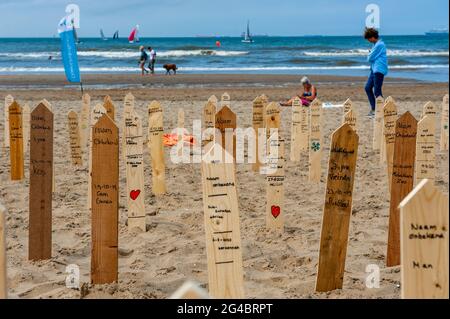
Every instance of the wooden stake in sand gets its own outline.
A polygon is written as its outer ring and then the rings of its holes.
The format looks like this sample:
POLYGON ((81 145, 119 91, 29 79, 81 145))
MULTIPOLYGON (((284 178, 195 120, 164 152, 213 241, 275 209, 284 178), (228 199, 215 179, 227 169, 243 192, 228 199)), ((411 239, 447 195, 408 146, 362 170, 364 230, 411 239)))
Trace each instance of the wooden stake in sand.
POLYGON ((82 147, 83 152, 87 152, 85 150, 88 146, 88 140, 90 132, 90 120, 91 110, 90 106, 91 100, 90 95, 85 93, 82 97, 82 105, 81 109, 79 122, 80 132, 80 143, 82 147))
POLYGON ((357 119, 356 115, 353 110, 351 110, 345 114, 344 117, 344 122, 342 123, 346 123, 350 125, 355 132, 357 131, 357 119))
POLYGON ((266 228, 269 230, 274 230, 280 232, 284 232, 284 222, 285 218, 284 207, 284 184, 285 176, 284 169, 285 159, 284 155, 285 147, 285 142, 279 134, 275 134, 270 137, 268 143, 270 151, 268 158, 268 168, 274 172, 267 175, 266 180, 267 185, 266 190, 266 228), (274 152, 276 148, 278 152, 274 152))
POLYGON ((24 160, 23 145, 22 110, 18 103, 15 100, 9 107, 9 127, 10 155, 11 177, 11 181, 21 181, 24 177, 24 160))
POLYGON ((385 149, 384 153, 385 157, 382 161, 382 163, 387 163, 388 183, 389 187, 391 186, 392 172, 393 159, 394 153, 395 131, 396 122, 398 118, 397 112, 397 108, 394 102, 393 103, 390 99, 385 105, 383 109, 384 117, 384 129, 385 149))
POLYGON ((215 137, 215 141, 219 143, 229 154, 233 154, 233 161, 236 162, 236 137, 234 133, 237 126, 237 122, 236 115, 226 104, 216 115, 216 120, 215 127, 219 130, 221 134, 221 138, 215 137))
POLYGON ((435 147, 436 142, 435 135, 435 126, 436 120, 434 115, 430 114, 431 115, 427 115, 420 120, 417 126, 416 154, 415 173, 415 185, 418 185, 422 179, 429 179, 432 184, 434 184, 435 176, 435 168, 436 164, 435 147))
POLYGON ((7 250, 6 241, 6 217, 5 219, 6 214, 6 210, 0 203, 0 299, 7 299, 7 269, 6 248, 7 250))
POLYGON ((353 190, 359 141, 359 137, 355 132, 348 124, 344 124, 334 132, 331 138, 331 144, 323 218, 317 279, 316 284, 316 291, 321 292, 325 292, 337 289, 342 289, 345 265, 350 219, 352 208, 353 190))
POLYGON ((421 118, 426 117, 424 116, 431 115, 436 116, 437 114, 437 109, 434 103, 432 102, 427 102, 424 106, 421 118))
POLYGON ((383 97, 378 97, 376 100, 376 108, 374 122, 373 144, 373 150, 381 150, 382 144, 382 135, 383 115, 383 111, 384 101, 383 97))
POLYGON ((23 147, 24 157, 28 152, 29 147, 30 131, 31 111, 28 103, 26 103, 23 108, 22 111, 22 116, 23 142, 23 147))
MULTIPOLYGON (((208 266, 209 288, 209 292, 212 297, 221 299, 226 298, 234 298, 232 299, 244 298, 242 257, 238 201, 235 177, 235 168, 233 163, 218 163, 202 162, 202 177, 204 218, 206 237, 206 247, 208 266)), ((215 144, 212 148, 215 154, 220 145, 215 144)))
POLYGON ((253 102, 253 107, 252 126, 255 133, 255 137, 256 155, 255 163, 252 164, 252 170, 259 173, 261 165, 259 153, 260 152, 259 145, 259 137, 260 129, 264 128, 264 105, 261 97, 256 97, 253 102))
POLYGON ((352 103, 351 99, 348 99, 344 102, 343 107, 343 115, 345 116, 349 111, 354 110, 353 107, 353 101, 352 103))
POLYGON ((103 105, 108 115, 113 122, 115 122, 115 107, 109 95, 105 96, 103 105))
MULTIPOLYGON (((208 132, 214 129, 215 127, 216 104, 209 100, 203 109, 203 126, 204 130, 208 130, 208 132)), ((202 146, 204 146, 210 142, 214 140, 214 132, 209 133, 211 134, 204 134, 202 142, 202 146)))
POLYGON ((41 103, 31 112, 30 151, 30 175, 29 198, 29 260, 41 260, 50 259, 52 254, 52 199, 53 177, 53 142, 54 120, 53 114, 45 104, 41 103))
POLYGON ((118 129, 114 123, 108 115, 103 115, 97 122, 92 130, 92 183, 91 187, 92 209, 92 243, 91 266, 91 284, 104 284, 118 281, 118 214, 119 192, 119 148, 118 129))
POLYGON ((125 161, 126 159, 126 151, 125 153, 126 145, 126 137, 125 133, 126 125, 126 120, 133 116, 135 103, 135 98, 131 93, 127 93, 124 99, 124 106, 122 120, 121 126, 122 146, 122 151, 125 161))
POLYGON ((310 118, 309 151, 309 181, 315 183, 320 183, 321 173, 322 144, 321 124, 322 110, 322 104, 320 100, 316 98, 310 105, 310 118))
POLYGON ((127 195, 128 211, 128 229, 138 228, 144 232, 146 231, 145 210, 145 205, 144 201, 145 195, 144 174, 143 151, 143 131, 141 118, 134 111, 132 115, 125 119, 125 129, 126 145, 125 149, 126 159, 127 195))
MULTIPOLYGON (((265 109, 265 121, 266 135, 266 139, 269 140, 273 133, 271 130, 274 130, 281 134, 280 130, 281 124, 281 117, 280 108, 278 104, 274 102, 270 102, 265 109)), ((267 152, 269 153, 270 151, 268 148, 267 152)))
POLYGON ((207 291, 202 288, 197 282, 189 281, 187 281, 175 292, 168 298, 171 299, 184 299, 182 300, 191 299, 197 300, 204 299, 210 299, 210 297, 207 292, 207 291))
POLYGON ((266 115, 265 109, 269 103, 269 98, 264 94, 263 93, 260 97, 261 100, 263 105, 263 122, 265 126, 265 113, 266 115))
POLYGON ((401 258, 402 262, 401 277, 402 299, 449 299, 449 239, 448 235, 449 219, 449 197, 435 187, 431 181, 424 180, 400 203, 401 225, 401 258))
POLYGON ((10 146, 10 142, 9 125, 9 106, 14 102, 14 98, 10 95, 7 95, 5 98, 4 120, 4 147, 7 148, 10 146))
POLYGON ((78 121, 78 114, 73 110, 68 113, 68 119, 69 139, 70 143, 71 161, 72 165, 76 167, 78 166, 82 166, 83 162, 81 146, 80 139, 80 129, 78 121))
POLYGON ((395 127, 395 138, 393 162, 391 188, 388 243, 386 263, 387 267, 391 267, 400 265, 400 218, 398 206, 403 199, 413 190, 414 180, 414 171, 416 147, 417 125, 417 121, 408 111, 397 120, 395 127))
POLYGON ((221 98, 221 107, 228 106, 230 109, 231 107, 231 98, 229 94, 228 93, 224 93, 221 98))
POLYGON ((291 112, 292 112, 291 135, 291 143, 290 160, 293 162, 299 162, 300 158, 301 146, 300 147, 301 134, 302 122, 301 124, 302 116, 302 103, 300 98, 296 97, 293 102, 291 112))
POLYGON ((159 102, 153 101, 148 108, 148 115, 149 119, 148 134, 150 152, 152 169, 152 190, 154 195, 161 195, 166 193, 165 170, 164 148, 163 139, 164 130, 163 125, 163 111, 159 102))
POLYGON ((217 97, 214 95, 213 95, 208 99, 209 100, 207 101, 213 103, 217 108, 218 101, 217 97))
POLYGON ((449 98, 448 94, 444 96, 442 105, 441 118, 441 126, 440 149, 441 151, 445 151, 449 149, 449 98))

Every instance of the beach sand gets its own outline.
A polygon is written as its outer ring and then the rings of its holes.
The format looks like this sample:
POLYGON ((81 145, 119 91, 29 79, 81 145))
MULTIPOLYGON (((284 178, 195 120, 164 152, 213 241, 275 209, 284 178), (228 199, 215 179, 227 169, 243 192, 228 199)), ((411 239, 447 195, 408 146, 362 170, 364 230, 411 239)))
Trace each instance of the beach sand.
MULTIPOLYGON (((65 288, 65 265, 75 264, 80 267, 84 298, 167 298, 188 279, 193 279, 208 287, 200 164, 171 164, 166 148, 167 195, 158 198, 151 194, 151 170, 148 148, 144 152, 146 196, 147 233, 129 232, 126 225, 125 166, 121 155, 120 170, 119 262, 119 284, 96 286, 89 285, 91 222, 86 206, 88 178, 87 169, 75 170, 70 165, 67 113, 70 109, 81 110, 81 96, 76 87, 60 88, 61 76, 0 76, 0 96, 2 108, 0 114, 0 143, 3 144, 3 99, 10 93, 22 104, 27 101, 34 107, 43 97, 50 101, 55 111, 55 140, 54 153, 56 180, 53 207, 53 259, 33 263, 27 260, 28 242, 28 153, 26 157, 26 179, 21 182, 10 182, 8 153, 1 149, 0 172, 0 201, 7 209, 7 248, 9 292, 11 298, 81 298, 81 291, 65 288), (43 84, 48 87, 37 88, 29 87, 43 84)), ((319 294, 314 292, 324 199, 325 182, 331 133, 342 123, 342 108, 323 109, 324 151, 322 161, 322 182, 317 185, 308 183, 308 158, 304 155, 298 164, 286 162, 285 232, 281 236, 265 231, 265 199, 266 185, 264 177, 253 172, 249 164, 237 164, 237 177, 243 253, 245 296, 251 298, 400 298, 400 267, 385 268, 385 259, 388 231, 389 198, 386 170, 379 162, 379 153, 372 150, 373 121, 366 117, 368 106, 363 87, 365 79, 359 78, 311 77, 317 85, 321 101, 342 104, 348 97, 354 101, 359 116, 357 125, 360 142, 343 289, 319 294), (365 287, 366 267, 374 263, 381 268, 380 289, 369 289, 365 287)), ((252 126, 252 99, 264 92, 273 102, 293 96, 298 88, 299 77, 290 76, 224 75, 183 75, 172 77, 104 76, 92 76, 85 78, 86 92, 92 96, 92 105, 102 101, 105 94, 110 94, 116 106, 117 118, 121 118, 124 96, 129 90, 136 96, 136 111, 143 117, 144 132, 148 125, 146 114, 147 104, 158 99, 164 108, 164 125, 167 133, 176 127, 178 108, 185 109, 186 124, 201 118, 202 109, 208 97, 215 93, 218 97, 225 91, 231 94, 231 107, 237 114, 238 126, 246 128, 252 126), (130 88, 120 87, 132 83, 130 88)), ((386 83, 384 94, 394 96, 401 114, 408 110, 418 119, 425 103, 430 99, 440 107, 442 98, 448 91, 448 83, 420 83, 408 80, 391 79, 386 83)), ((448 152, 438 151, 436 185, 448 194, 448 152)), ((288 156, 290 147, 291 110, 282 108, 282 128, 288 156)), ((441 135, 438 128, 436 139, 441 135)))

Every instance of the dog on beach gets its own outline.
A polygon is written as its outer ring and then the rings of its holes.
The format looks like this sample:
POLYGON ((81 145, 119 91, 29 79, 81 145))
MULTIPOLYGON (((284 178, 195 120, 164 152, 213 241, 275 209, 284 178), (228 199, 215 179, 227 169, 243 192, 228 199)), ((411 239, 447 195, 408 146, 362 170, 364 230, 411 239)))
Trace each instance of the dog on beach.
POLYGON ((177 72, 177 68, 178 69, 176 64, 166 64, 162 66, 164 67, 163 68, 167 70, 166 75, 170 75, 171 73, 172 70, 175 76, 177 72))

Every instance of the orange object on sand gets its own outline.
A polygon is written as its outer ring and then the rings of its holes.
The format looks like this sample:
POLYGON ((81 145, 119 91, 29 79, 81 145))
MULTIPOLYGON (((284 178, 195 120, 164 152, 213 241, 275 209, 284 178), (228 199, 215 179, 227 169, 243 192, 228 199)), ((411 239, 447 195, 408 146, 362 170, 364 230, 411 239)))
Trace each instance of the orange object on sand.
MULTIPOLYGON (((163 138, 163 142, 165 146, 171 147, 176 145, 178 142, 178 135, 176 134, 164 134, 163 138)), ((183 141, 189 143, 190 145, 194 145, 195 144, 195 140, 193 136, 191 135, 184 135, 183 137, 183 141)))

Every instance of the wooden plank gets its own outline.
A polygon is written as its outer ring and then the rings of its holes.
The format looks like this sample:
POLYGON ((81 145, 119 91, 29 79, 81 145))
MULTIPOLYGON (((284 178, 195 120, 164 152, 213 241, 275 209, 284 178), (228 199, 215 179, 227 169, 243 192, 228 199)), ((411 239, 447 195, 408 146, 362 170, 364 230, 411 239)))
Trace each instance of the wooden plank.
POLYGON ((264 114, 265 108, 261 97, 254 98, 252 109, 252 127, 255 133, 255 144, 256 150, 255 148, 256 156, 255 163, 252 164, 252 169, 255 173, 260 171, 261 164, 259 152, 260 152, 259 145, 259 137, 260 129, 264 128, 265 124, 264 123, 264 114))
POLYGON ((424 116, 431 115, 436 116, 437 114, 437 110, 436 106, 433 102, 429 101, 424 105, 422 114, 421 118, 426 117, 424 116))
POLYGON ((12 181, 21 181, 24 177, 24 168, 23 137, 22 110, 19 104, 15 100, 9 107, 9 124, 10 156, 11 178, 12 181))
POLYGON ((52 255, 52 199, 54 163, 53 158, 54 115, 44 103, 40 103, 31 113, 30 148, 30 175, 29 198, 29 260, 41 260, 50 259, 52 255))
POLYGON ((284 186, 285 174, 284 170, 285 160, 285 142, 279 133, 271 136, 268 142, 270 152, 268 158, 268 167, 273 173, 267 175, 266 180, 266 228, 273 231, 282 232, 284 231, 285 212, 284 209, 284 186))
POLYGON ((107 96, 105 96, 103 105, 108 115, 112 120, 114 123, 115 121, 115 107, 112 101, 112 100, 108 94, 107 96))
POLYGON ((322 148, 323 150, 321 127, 322 123, 322 104, 320 100, 316 98, 310 105, 310 123, 309 146, 309 181, 315 183, 320 183, 321 174, 321 170, 322 148))
POLYGON ((68 120, 69 140, 71 159, 72 166, 79 167, 83 166, 83 162, 81 145, 80 136, 80 129, 78 119, 78 115, 75 111, 71 110, 68 114, 68 120))
POLYGON ((87 149, 89 140, 90 129, 90 124, 91 106, 90 108, 91 103, 91 99, 89 94, 85 93, 82 97, 82 105, 81 109, 79 122, 80 130, 80 143, 82 147, 82 152, 87 152, 86 147, 87 149))
POLYGON ((44 104, 52 113, 53 111, 53 109, 51 104, 45 99, 43 99, 40 103, 44 104))
POLYGON ((191 299, 197 300, 204 299, 210 299, 210 297, 206 291, 196 282, 191 281, 187 281, 175 292, 168 298, 171 299, 184 299, 182 300, 191 299))
POLYGON ((395 136, 394 151, 392 173, 390 204, 388 242, 386 264, 389 267, 400 265, 400 218, 398 206, 403 199, 413 190, 414 180, 414 171, 416 147, 417 125, 417 121, 409 112, 405 112, 396 122, 395 129, 395 136))
POLYGON ((210 142, 214 140, 214 134, 215 133, 210 130, 215 128, 216 103, 212 102, 213 101, 208 101, 205 106, 204 106, 202 115, 203 125, 204 130, 202 138, 202 146, 204 146, 210 142), (209 130, 206 132, 210 132, 209 134, 205 133, 205 130, 209 130))
POLYGON ((436 142, 435 133, 435 124, 436 122, 435 115, 429 114, 422 118, 419 122, 417 126, 416 154, 415 171, 415 185, 418 185, 422 179, 429 179, 434 185, 435 177, 436 156, 435 147, 436 142))
POLYGON ((358 152, 359 138, 355 131, 348 124, 344 124, 332 134, 331 143, 323 216, 319 258, 318 271, 316 285, 316 291, 321 292, 331 291, 337 289, 342 289, 349 230, 350 219, 352 208, 353 195, 355 175, 358 152))
POLYGON ((344 119, 343 124, 347 123, 348 124, 349 124, 356 133, 357 129, 357 117, 353 110, 351 110, 344 115, 344 119))
POLYGON ((6 252, 7 248, 6 239, 6 211, 5 207, 0 204, 0 300, 7 299, 7 265, 6 252))
MULTIPOLYGON (((53 165, 53 169, 52 184, 52 190, 54 193, 56 189, 55 176, 56 176, 55 171, 55 165, 53 165)), ((44 99, 39 103, 42 104, 45 106, 53 113, 53 108, 51 104, 45 99, 44 99)))
POLYGON ((293 102, 291 110, 292 114, 291 129, 291 141, 290 160, 293 162, 299 162, 300 160, 301 145, 300 144, 301 139, 302 113, 302 103, 299 97, 296 97, 293 102))
POLYGON ((385 148, 385 159, 383 162, 387 163, 388 182, 389 188, 391 185, 393 160, 394 154, 395 132, 396 122, 398 118, 397 109, 395 103, 390 100, 385 104, 383 109, 384 117, 384 126, 385 148))
POLYGON ((346 100, 343 105, 343 116, 345 116, 350 110, 354 110, 353 105, 353 103, 350 98, 346 100))
POLYGON ((151 158, 152 172, 152 190, 154 195, 162 195, 166 193, 165 168, 163 137, 164 132, 163 123, 163 111, 159 102, 153 101, 148 108, 148 114, 149 122, 148 131, 149 145, 148 143, 151 158))
POLYGON ((382 136, 383 115, 383 111, 384 101, 383 97, 378 97, 376 100, 376 108, 374 120, 373 146, 373 150, 381 150, 382 136))
POLYGON ((126 159, 127 196, 128 212, 128 226, 129 230, 137 228, 144 232, 146 231, 145 198, 144 172, 143 153, 143 136, 142 121, 135 111, 125 119, 125 133, 126 145, 125 149, 126 159))
POLYGON ((9 148, 10 146, 10 138, 9 127, 10 129, 9 120, 9 106, 14 102, 14 98, 10 95, 7 95, 5 98, 4 118, 4 146, 5 148, 9 148))
POLYGON ((124 106, 122 118, 121 129, 122 135, 121 133, 122 145, 122 151, 124 158, 125 162, 126 160, 126 151, 125 153, 126 145, 126 138, 125 134, 126 124, 126 119, 131 117, 133 115, 135 108, 135 98, 131 93, 127 93, 124 99, 124 106))
POLYGON ((449 219, 449 196, 444 194, 428 180, 423 180, 399 205, 401 220, 401 258, 402 262, 401 273, 401 295, 403 299, 449 299, 449 239, 448 235, 449 219))
POLYGON ((441 151, 445 151, 449 149, 449 98, 448 94, 444 96, 442 104, 441 119, 441 124, 440 149, 441 151))
POLYGON ((226 104, 216 115, 216 121, 215 125, 216 129, 220 132, 222 138, 215 137, 215 141, 219 143, 230 155, 233 154, 233 161, 236 162, 236 137, 234 133, 237 126, 237 122, 236 115, 226 104), (227 138, 227 130, 229 136, 227 138))
POLYGON ((23 140, 23 148, 24 155, 25 157, 28 152, 29 148, 30 130, 31 112, 31 110, 28 103, 26 103, 23 108, 22 110, 23 140))
POLYGON ((229 94, 225 92, 222 96, 221 99, 221 107, 222 109, 225 105, 226 106, 230 108, 231 108, 231 98, 229 94))
POLYGON ((208 99, 209 100, 207 101, 213 103, 217 108, 218 101, 217 97, 214 95, 213 95, 208 99))
POLYGON ((91 284, 104 284, 118 281, 118 227, 119 181, 119 148, 118 129, 110 117, 105 113, 97 122, 92 129, 92 183, 91 187, 92 209, 92 230, 91 279, 91 284))
MULTIPOLYGON (((272 134, 271 130, 275 129, 279 134, 281 134, 280 130, 281 126, 281 115, 280 108, 278 104, 274 102, 271 102, 266 106, 265 111, 265 117, 264 115, 265 120, 266 136, 266 141, 267 139, 268 141, 272 134)), ((267 152, 269 153, 270 151, 268 148, 267 152)))
MULTIPOLYGON (((235 167, 233 163, 218 163, 202 162, 202 178, 203 198, 204 216, 209 285, 209 292, 212 297, 220 299, 228 298, 233 299, 244 298, 242 252, 238 203, 235 175, 235 167)), ((214 144, 216 148, 221 147, 219 144, 214 144)))

